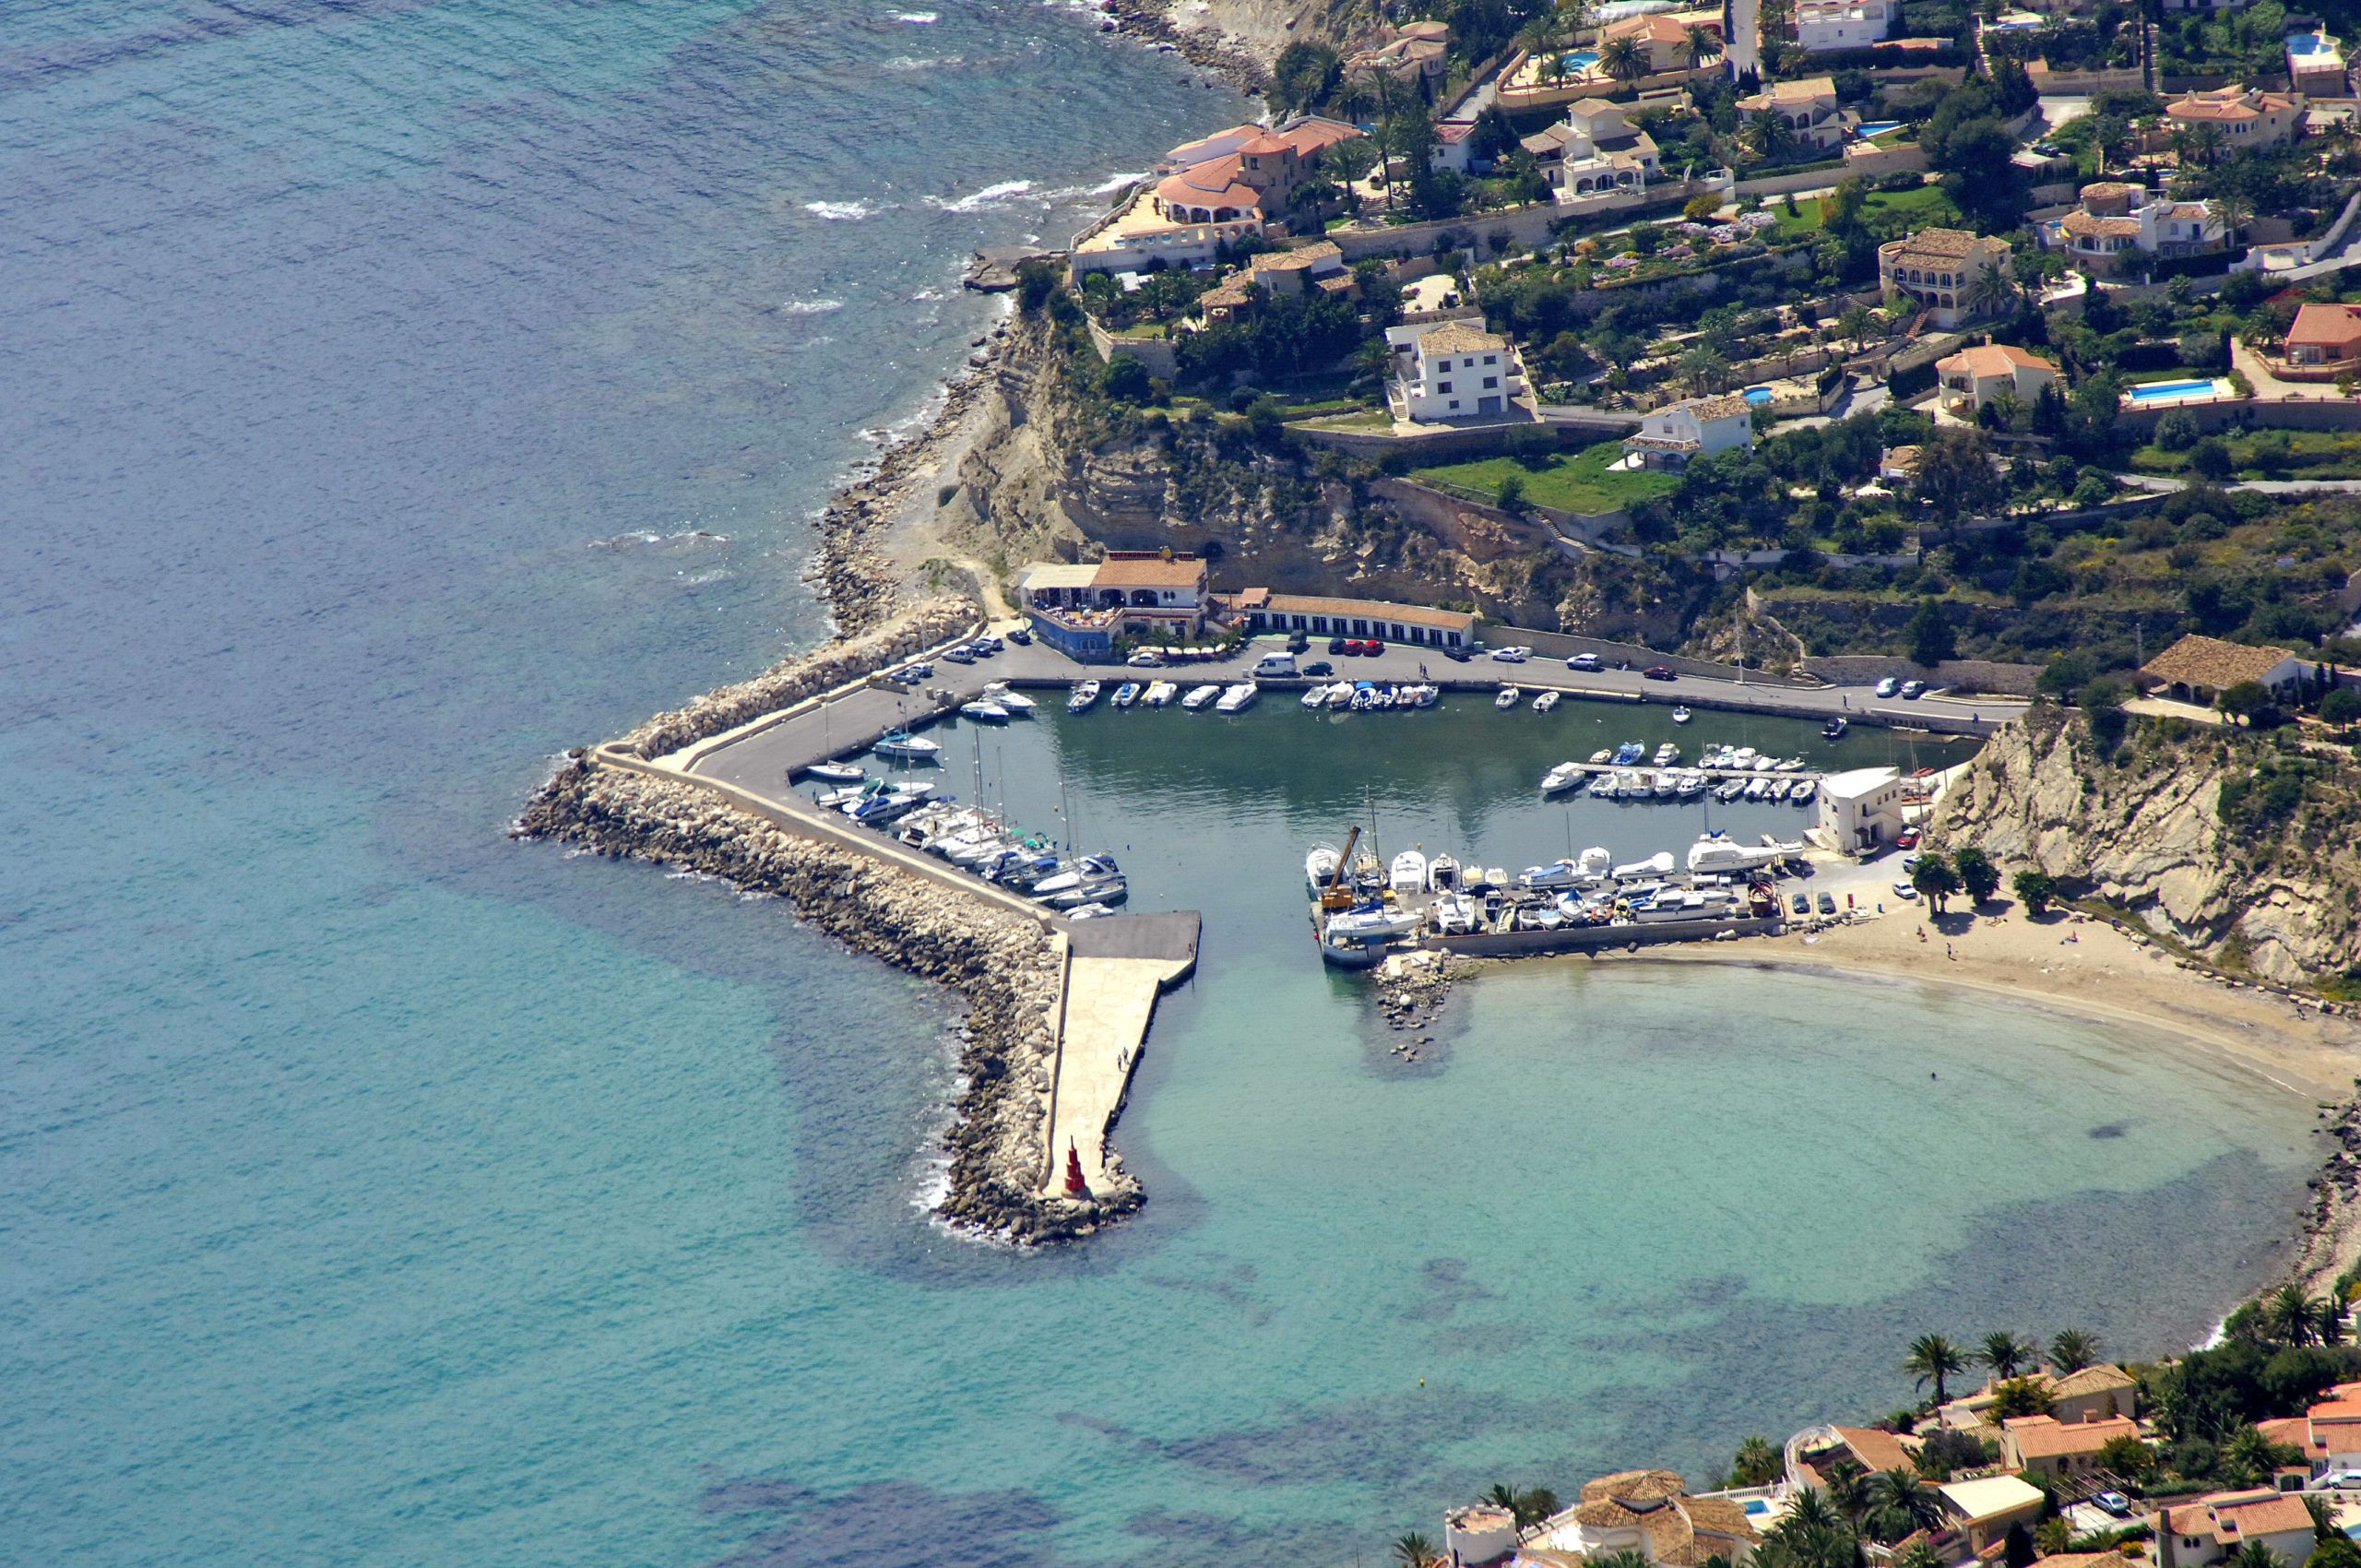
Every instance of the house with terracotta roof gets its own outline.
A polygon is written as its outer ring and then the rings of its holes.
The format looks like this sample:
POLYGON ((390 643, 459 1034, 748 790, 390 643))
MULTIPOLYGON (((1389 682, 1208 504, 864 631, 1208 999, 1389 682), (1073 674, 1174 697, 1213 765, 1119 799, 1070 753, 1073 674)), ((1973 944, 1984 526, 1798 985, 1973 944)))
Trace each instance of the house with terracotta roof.
POLYGON ((2043 387, 2058 384, 2061 373, 2053 361, 2015 345, 1985 344, 1968 348, 1936 362, 1944 409, 1954 414, 1969 417, 2004 392, 2011 393, 2022 405, 2031 406, 2043 387))
POLYGON ((2361 305, 2308 303, 2300 304, 2285 339, 2284 354, 2290 364, 2317 369, 2346 368, 2361 361, 2361 305))
POLYGON ((1452 33, 1448 23, 1427 19, 1383 30, 1370 42, 1347 53, 1342 61, 1342 75, 1347 81, 1384 77, 1406 86, 1440 83, 1448 72, 1448 57, 1452 33))
POLYGON ((1825 154, 1841 148, 1848 126, 1858 120, 1839 110, 1833 76, 1821 76, 1773 83, 1759 92, 1737 99, 1735 106, 1743 117, 1774 113, 1786 122, 1799 147, 1825 154))
POLYGON ((2079 208, 2036 225, 2036 234, 2045 248, 2063 250, 2074 263, 2095 277, 2114 277, 2139 271, 2145 261, 2210 253, 2225 248, 2229 227, 2211 201, 2182 201, 2127 182, 2101 181, 2082 187, 2079 208))
POLYGON ((1690 1495, 1679 1474, 1660 1470, 1634 1470, 1585 1482, 1578 1503, 1545 1523, 1525 1550, 1572 1553, 1594 1560, 1607 1553, 1633 1550, 1656 1568, 1697 1568, 1716 1555, 1738 1568, 1749 1563, 1761 1538, 1741 1503, 1727 1497, 1690 1495))
POLYGON ((1097 563, 1038 563, 1028 565, 1018 579, 1018 596, 1038 637, 1074 659, 1086 659, 1109 658, 1116 636, 1154 634, 1190 637, 1202 631, 1209 606, 1208 563, 1197 555, 1169 551, 1107 551, 1097 563))
POLYGON ((1931 325, 1947 331, 1994 308, 1983 296, 1987 272, 2004 285, 2013 279, 2008 244, 1962 230, 1937 227, 1879 246, 1880 291, 1890 298, 1900 296, 1915 301, 1928 315, 1931 325))
MULTIPOLYGON (((1608 44, 1628 37, 1642 46, 1652 76, 1691 72, 1692 67, 1688 50, 1688 37, 1692 27, 1712 35, 1718 53, 1724 27, 1723 13, 1717 8, 1679 12, 1657 12, 1628 17, 1608 24, 1598 34, 1597 46, 1602 52, 1608 44)), ((1712 59, 1695 69, 1714 69, 1712 59)))
POLYGON ((2249 89, 2239 83, 2211 90, 2189 92, 2165 105, 2165 122, 2170 128, 2195 130, 2208 126, 2218 135, 2224 151, 2237 151, 2279 145, 2299 134, 2306 101, 2299 95, 2249 89))
POLYGON ((1076 270, 1139 270, 1156 264, 1195 267, 1215 259, 1225 247, 1259 235, 1288 216, 1289 198, 1311 176, 1321 152, 1362 133, 1350 125, 1319 116, 1299 116, 1276 127, 1240 125, 1174 148, 1167 154, 1160 177, 1120 208, 1072 239, 1070 263, 1076 270))
POLYGON ((2266 1489, 2248 1491, 2218 1493, 2161 1510, 2153 1519, 2159 1568, 2200 1568, 2226 1560, 2249 1542, 2261 1542, 2284 1562, 2297 1564, 2309 1556, 2316 1537, 2311 1516, 2302 1497, 2266 1489))
POLYGON ((2043 1373, 2045 1391, 2050 1401, 2051 1414, 2060 1421, 2069 1424, 2134 1416, 2137 1382, 2118 1366, 2101 1362, 2066 1374, 2043 1373))
POLYGON ((1394 353, 1394 374, 1388 389, 1389 404, 1397 420, 1443 421, 1501 417, 1524 412, 1514 399, 1524 389, 1521 365, 1506 339, 1485 330, 1480 322, 1449 321, 1389 333, 1389 341, 1402 334, 1394 353))
POLYGON ((1871 1474, 1893 1471, 1915 1472, 1919 1439, 1904 1437, 1880 1429, 1831 1425, 1805 1433, 1797 1442, 1797 1458, 1805 1474, 1799 1478, 1805 1484, 1824 1486, 1831 1471, 1848 1464, 1871 1474))
POLYGON ((1797 0, 1791 17, 1791 30, 1796 45, 1809 53, 1864 48, 1887 39, 1901 13, 1901 0, 1797 0))
POLYGON ((1623 106, 1601 99, 1584 98, 1569 105, 1566 118, 1521 141, 1561 202, 1612 190, 1637 190, 1660 174, 1659 148, 1651 137, 1629 125, 1623 106))
POLYGON ((1740 393, 1677 401, 1644 415, 1637 430, 1622 442, 1626 460, 1641 467, 1678 471, 1696 458, 1735 449, 1751 450, 1754 437, 1751 406, 1740 393))
POLYGON ((2000 1442, 2002 1462, 2008 1467, 2022 1473, 2057 1479, 2084 1476, 2098 1467, 2098 1455, 2108 1443, 2123 1437, 2138 1441, 2142 1435, 2136 1422, 2119 1417, 2068 1423, 2052 1415, 2037 1415, 2004 1420, 2000 1442))
POLYGON ((2256 1424, 2270 1440, 2296 1447, 2303 1453, 2308 1471, 2315 1476, 2361 1474, 2361 1384, 2345 1384, 2333 1386, 2301 1417, 2256 1424))
MULTIPOLYGON (((2159 690, 2174 700, 2211 707, 2225 689, 2243 683, 2255 683, 2282 695, 2302 683, 2307 666, 2288 649, 2273 646, 2254 647, 2189 633, 2142 666, 2138 672, 2142 686, 2159 690)), ((2356 1415, 2361 1417, 2361 1404, 2356 1404, 2356 1415)))

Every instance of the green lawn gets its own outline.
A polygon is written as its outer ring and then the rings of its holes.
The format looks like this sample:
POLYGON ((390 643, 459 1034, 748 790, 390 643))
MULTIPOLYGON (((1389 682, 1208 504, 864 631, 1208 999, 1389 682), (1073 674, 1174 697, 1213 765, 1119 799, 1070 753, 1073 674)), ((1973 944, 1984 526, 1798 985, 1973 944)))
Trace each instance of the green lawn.
POLYGON ((1358 412, 1321 414, 1299 418, 1289 415, 1290 422, 1314 428, 1345 431, 1390 431, 1393 423, 1391 413, 1383 410, 1370 410, 1358 412))
MULTIPOLYGON (((2236 476, 2240 479, 2361 479, 2361 434, 2332 432, 2275 431, 2227 435, 2220 439, 2229 451, 2236 476), (2259 460, 2260 450, 2280 450, 2283 440, 2286 459, 2267 465, 2259 460)), ((2190 472, 2188 452, 2171 453, 2149 445, 2132 452, 2129 466, 2133 472, 2186 477, 2190 472)))
POLYGON ((1528 460, 1506 456, 1417 470, 1411 477, 1434 488, 1489 503, 1497 496, 1502 480, 1513 473, 1523 481, 1525 499, 1538 505, 1569 512, 1599 513, 1617 510, 1670 492, 1678 483, 1677 476, 1655 471, 1609 472, 1608 466, 1621 456, 1620 443, 1610 441, 1577 452, 1528 460))
MULTIPOLYGON (((1951 225, 1959 221, 1959 213, 1939 186, 1928 185, 1907 191, 1869 193, 1864 203, 1864 220, 1873 220, 1880 214, 1897 214, 1913 232, 1925 227, 1951 225)), ((1764 209, 1778 217, 1777 237, 1783 242, 1806 237, 1821 227, 1821 197, 1797 198, 1798 212, 1791 216, 1785 209, 1784 197, 1767 201, 1764 209)))

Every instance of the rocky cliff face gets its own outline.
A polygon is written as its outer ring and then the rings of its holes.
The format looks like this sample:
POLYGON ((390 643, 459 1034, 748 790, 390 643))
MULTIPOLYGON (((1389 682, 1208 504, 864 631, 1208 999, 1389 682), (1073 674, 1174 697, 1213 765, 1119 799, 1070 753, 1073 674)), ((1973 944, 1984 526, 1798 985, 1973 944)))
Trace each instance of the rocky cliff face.
POLYGON ((2225 966, 2282 983, 2313 983, 2342 975, 2358 962, 2355 913, 2361 913, 2361 858, 2350 823, 2356 777, 2351 762, 2323 758, 2295 807, 2278 823, 2225 826, 2220 806, 2224 790, 2243 790, 2279 764, 2262 742, 2242 736, 2177 735, 2141 721, 2109 757, 2098 755, 2084 719, 2040 709, 1995 735, 1943 803, 1934 829, 1938 843, 1981 846, 2004 866, 2035 865, 2068 884, 2129 908, 2153 928, 2225 966))

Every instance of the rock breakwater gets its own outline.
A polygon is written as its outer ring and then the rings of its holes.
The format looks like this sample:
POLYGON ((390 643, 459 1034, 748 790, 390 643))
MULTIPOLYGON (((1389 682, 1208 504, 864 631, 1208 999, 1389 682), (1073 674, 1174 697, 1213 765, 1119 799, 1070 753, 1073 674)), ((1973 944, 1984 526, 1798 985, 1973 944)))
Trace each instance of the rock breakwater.
POLYGON ((1044 1196, 1039 1190, 1047 1165, 1045 1094, 1050 1079, 1064 965, 1063 940, 1039 923, 845 849, 798 837, 701 789, 575 754, 535 799, 516 827, 518 835, 581 844, 605 854, 682 867, 792 901, 804 920, 847 945, 959 992, 967 1006, 959 1068, 966 1084, 944 1143, 950 1157, 949 1190, 936 1213, 949 1223, 1024 1244, 1081 1236, 1141 1205, 1137 1180, 1111 1170, 1092 1199, 1044 1196))

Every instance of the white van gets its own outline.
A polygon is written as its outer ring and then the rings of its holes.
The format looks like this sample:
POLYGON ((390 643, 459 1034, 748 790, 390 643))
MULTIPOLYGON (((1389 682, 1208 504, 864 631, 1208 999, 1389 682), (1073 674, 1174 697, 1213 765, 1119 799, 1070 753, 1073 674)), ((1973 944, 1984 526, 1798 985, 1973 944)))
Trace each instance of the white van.
POLYGON ((1275 652, 1263 656, 1251 672, 1254 677, 1293 677, 1299 674, 1296 656, 1287 652, 1275 652))

